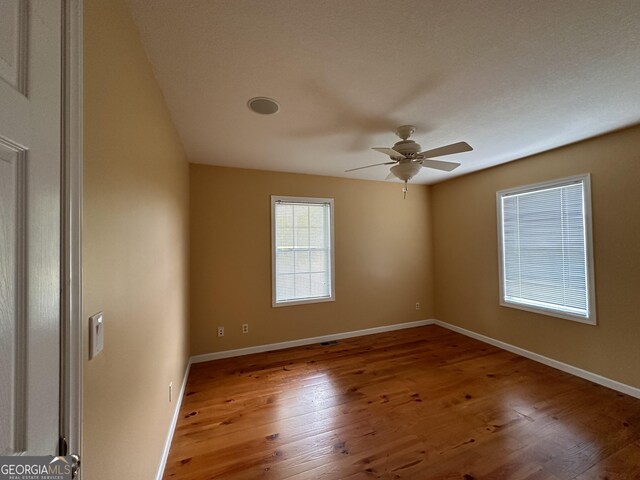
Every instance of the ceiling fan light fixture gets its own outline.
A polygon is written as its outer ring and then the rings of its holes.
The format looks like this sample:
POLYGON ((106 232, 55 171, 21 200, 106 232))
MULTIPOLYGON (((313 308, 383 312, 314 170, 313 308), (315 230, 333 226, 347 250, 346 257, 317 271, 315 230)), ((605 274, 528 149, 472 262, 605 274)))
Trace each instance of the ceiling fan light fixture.
POLYGON ((254 112, 258 114, 265 115, 270 115, 274 114, 278 112, 280 108, 278 102, 271 98, 267 97, 254 97, 247 102, 247 106, 254 112))
POLYGON ((392 167, 391 167, 390 171, 399 179, 406 182, 412 178, 419 172, 422 167, 420 163, 408 161, 406 162, 402 162, 392 167))

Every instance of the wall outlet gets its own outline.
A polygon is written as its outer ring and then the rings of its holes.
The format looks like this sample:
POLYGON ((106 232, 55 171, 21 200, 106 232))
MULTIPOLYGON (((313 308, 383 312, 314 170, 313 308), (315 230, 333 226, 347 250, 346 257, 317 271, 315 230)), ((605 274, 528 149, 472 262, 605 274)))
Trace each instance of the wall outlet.
POLYGON ((242 324, 242 332, 243 334, 247 334, 249 331, 249 325, 247 323, 243 323, 245 324, 242 324))
POLYGON ((420 302, 416 302, 415 307, 416 310, 420 310, 421 309, 421 305, 420 302))
POLYGON ((225 327, 221 326, 217 328, 217 336, 219 337, 223 337, 224 335, 224 328, 225 327))
POLYGON ((172 382, 170 382, 169 385, 169 403, 173 402, 172 401, 172 382))

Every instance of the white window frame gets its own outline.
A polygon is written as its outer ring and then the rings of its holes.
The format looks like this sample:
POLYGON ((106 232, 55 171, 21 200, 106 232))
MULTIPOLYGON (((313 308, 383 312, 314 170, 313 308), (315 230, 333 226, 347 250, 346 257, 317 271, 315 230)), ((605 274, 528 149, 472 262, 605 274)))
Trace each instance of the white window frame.
POLYGON ((282 196, 271 195, 271 240, 272 272, 272 307, 279 307, 317 303, 330 302, 335 301, 335 263, 334 218, 334 198, 282 196), (278 201, 297 203, 314 203, 312 204, 324 203, 329 204, 330 252, 330 296, 326 297, 318 297, 299 300, 293 300, 277 301, 276 296, 276 249, 275 206, 278 201))
POLYGON ((504 306, 574 321, 591 325, 596 325, 595 281, 593 247, 593 239, 590 174, 581 174, 579 175, 503 190, 496 192, 498 243, 499 281, 500 293, 500 305, 504 306), (510 195, 523 193, 571 184, 581 182, 583 186, 583 206, 585 229, 585 241, 586 259, 587 305, 588 317, 573 314, 539 306, 529 305, 507 301, 505 297, 505 285, 503 237, 502 198, 510 195))

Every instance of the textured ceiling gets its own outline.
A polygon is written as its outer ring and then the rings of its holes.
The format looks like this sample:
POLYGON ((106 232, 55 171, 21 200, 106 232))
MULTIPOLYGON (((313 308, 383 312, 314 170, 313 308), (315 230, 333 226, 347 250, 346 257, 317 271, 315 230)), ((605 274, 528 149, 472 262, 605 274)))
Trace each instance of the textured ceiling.
POLYGON ((640 122, 640 1, 592 0, 233 0, 129 0, 147 52, 190 161, 218 165, 383 180, 389 171, 384 166, 348 173, 343 170, 387 160, 369 147, 390 147, 398 139, 392 132, 397 125, 414 124, 419 128, 412 137, 426 149, 463 140, 471 144, 475 151, 441 158, 462 163, 461 167, 450 173, 424 169, 412 182, 429 184, 567 144, 640 122), (274 116, 260 116, 247 109, 246 101, 257 95, 277 98, 282 110, 274 116))

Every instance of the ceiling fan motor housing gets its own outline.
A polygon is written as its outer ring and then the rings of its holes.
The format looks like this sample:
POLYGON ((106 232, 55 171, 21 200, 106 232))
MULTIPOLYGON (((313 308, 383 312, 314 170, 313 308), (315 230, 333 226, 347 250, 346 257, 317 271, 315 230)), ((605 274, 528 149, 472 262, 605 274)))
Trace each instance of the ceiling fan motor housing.
POLYGON ((394 150, 406 156, 413 156, 421 151, 421 146, 412 140, 402 140, 394 144, 393 149, 394 150))

